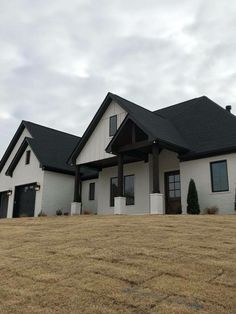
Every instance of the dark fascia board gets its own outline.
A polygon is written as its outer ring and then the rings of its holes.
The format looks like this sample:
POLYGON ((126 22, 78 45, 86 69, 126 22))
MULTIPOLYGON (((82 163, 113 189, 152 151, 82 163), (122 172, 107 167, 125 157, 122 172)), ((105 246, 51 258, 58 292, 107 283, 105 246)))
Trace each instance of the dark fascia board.
POLYGON ((181 153, 188 151, 186 148, 178 146, 166 141, 158 139, 141 125, 135 118, 128 114, 121 124, 117 131, 108 145, 106 149, 107 154, 112 152, 112 144, 113 144, 120 133, 123 127, 126 123, 129 119, 130 120, 136 124, 139 127, 146 133, 148 137, 148 142, 149 140, 150 144, 155 141, 157 141, 162 146, 165 148, 169 149, 176 152, 181 153))
POLYGON ((112 139, 109 143, 105 150, 108 153, 112 153, 112 146, 116 140, 123 128, 128 121, 132 121, 133 122, 139 127, 147 134, 149 141, 153 140, 153 136, 152 135, 148 133, 149 132, 142 127, 133 117, 128 114, 122 122, 120 126, 116 132, 112 139))
POLYGON ((236 153, 236 147, 228 147, 230 148, 226 148, 215 150, 205 152, 197 153, 193 153, 185 155, 181 155, 179 156, 179 160, 183 162, 184 161, 189 161, 194 160, 211 157, 218 156, 223 154, 227 154, 236 153))
POLYGON ((20 137, 25 128, 26 128, 25 123, 26 122, 22 121, 15 134, 12 139, 3 156, 0 162, 0 172, 1 172, 11 153, 20 137))
POLYGON ((74 164, 76 163, 76 159, 82 149, 85 145, 92 133, 96 127, 102 116, 106 110, 113 99, 112 98, 112 94, 110 93, 108 93, 105 98, 95 115, 87 128, 81 139, 79 143, 70 156, 67 163, 72 164, 70 163, 74 164))
POLYGON ((71 170, 60 169, 55 167, 47 166, 42 165, 42 170, 53 172, 64 174, 70 175, 74 176, 75 175, 75 171, 73 170, 69 171, 71 170))
POLYGON ((25 138, 22 143, 15 155, 10 164, 5 174, 12 177, 12 175, 19 161, 26 149, 29 144, 27 140, 27 138, 25 138))

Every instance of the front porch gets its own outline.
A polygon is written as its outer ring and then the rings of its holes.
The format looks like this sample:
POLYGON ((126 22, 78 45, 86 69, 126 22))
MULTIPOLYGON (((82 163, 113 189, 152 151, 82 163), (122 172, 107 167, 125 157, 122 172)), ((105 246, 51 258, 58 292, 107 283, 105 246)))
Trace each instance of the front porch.
MULTIPOLYGON (((106 150, 112 157, 88 163, 86 167, 97 170, 99 174, 97 182, 97 213, 108 214, 176 214, 181 213, 181 185, 180 168, 178 156, 182 149, 157 140, 153 140, 139 127, 132 121, 127 119, 117 132, 109 144, 106 150)), ((83 203, 86 202, 86 195, 83 196, 83 184, 81 178, 81 165, 77 165, 76 169, 74 203, 73 206, 75 212, 82 211, 83 203)))

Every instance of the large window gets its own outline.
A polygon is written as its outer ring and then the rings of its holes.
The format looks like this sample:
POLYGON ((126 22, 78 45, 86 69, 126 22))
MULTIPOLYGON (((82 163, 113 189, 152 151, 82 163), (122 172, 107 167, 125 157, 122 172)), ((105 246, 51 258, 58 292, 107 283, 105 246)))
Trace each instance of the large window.
POLYGON ((118 196, 118 178, 116 177, 112 178, 111 177, 110 186, 110 206, 114 206, 114 198, 118 196))
POLYGON ((90 183, 89 186, 89 200, 95 200, 95 183, 93 182, 94 183, 90 183))
POLYGON ((29 150, 27 151, 26 152, 25 162, 26 166, 28 164, 30 164, 30 157, 31 151, 29 150))
POLYGON ((227 161, 225 160, 220 160, 222 161, 211 162, 210 164, 211 174, 211 178, 212 192, 219 192, 228 191, 229 189, 228 178, 227 165, 227 161))
POLYGON ((134 205, 134 175, 124 176, 124 195, 126 198, 126 205, 134 205))
POLYGON ((115 116, 111 116, 109 120, 109 136, 112 136, 116 133, 117 129, 117 115, 113 115, 115 116))
MULTIPOLYGON (((134 205, 135 198, 134 197, 134 175, 127 175, 129 176, 124 176, 124 195, 126 198, 126 205, 134 205)), ((118 179, 117 177, 113 177, 112 179, 111 177, 110 188, 110 206, 114 206, 114 198, 118 196, 118 179)))

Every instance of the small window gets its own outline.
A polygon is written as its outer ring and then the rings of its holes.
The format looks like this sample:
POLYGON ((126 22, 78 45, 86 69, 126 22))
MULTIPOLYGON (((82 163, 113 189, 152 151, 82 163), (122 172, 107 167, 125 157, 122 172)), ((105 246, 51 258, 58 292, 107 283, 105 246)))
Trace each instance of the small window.
POLYGON ((126 205, 134 205, 135 201, 134 196, 134 175, 127 175, 129 176, 124 176, 124 195, 126 198, 126 205))
POLYGON ((219 192, 228 191, 229 189, 228 179, 227 162, 226 160, 222 160, 222 161, 211 162, 210 164, 211 174, 211 178, 212 192, 219 192))
POLYGON ((93 182, 94 183, 90 183, 89 186, 89 200, 95 200, 95 183, 93 182))
POLYGON ((115 116, 111 116, 109 122, 109 136, 114 136, 115 132, 116 134, 117 128, 117 115, 113 115, 115 116))
POLYGON ((27 151, 26 152, 25 162, 26 166, 28 164, 30 164, 30 159, 31 151, 29 150, 27 151))
POLYGON ((110 186, 110 206, 113 207, 114 205, 114 198, 118 196, 118 178, 116 177, 112 178, 111 177, 110 186))

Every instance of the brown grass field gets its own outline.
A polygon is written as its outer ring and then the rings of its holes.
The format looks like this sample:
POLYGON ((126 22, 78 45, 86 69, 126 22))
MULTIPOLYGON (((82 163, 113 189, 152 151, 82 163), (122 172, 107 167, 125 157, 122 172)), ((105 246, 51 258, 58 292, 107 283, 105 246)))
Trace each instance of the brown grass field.
POLYGON ((200 216, 100 216, 23 218, 19 219, 0 220, 0 313, 165 313, 236 313, 236 216, 209 216, 200 216))

